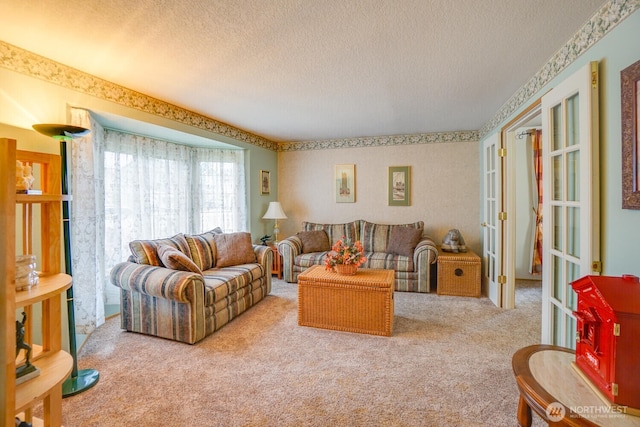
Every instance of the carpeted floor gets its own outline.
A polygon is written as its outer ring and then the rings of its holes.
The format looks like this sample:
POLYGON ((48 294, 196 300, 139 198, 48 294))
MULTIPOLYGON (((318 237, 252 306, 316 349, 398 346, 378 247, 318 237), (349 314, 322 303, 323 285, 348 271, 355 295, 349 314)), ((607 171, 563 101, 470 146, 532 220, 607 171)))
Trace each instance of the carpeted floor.
POLYGON ((466 426, 515 426, 518 395, 511 368, 511 357, 518 348, 540 342, 540 286, 533 281, 518 284, 516 310, 499 310, 488 299, 440 296, 435 294, 395 293, 395 323, 392 337, 380 337, 297 326, 297 285, 274 280, 272 294, 213 335, 193 346, 122 331, 119 317, 110 319, 90 336, 79 354, 79 367, 99 369, 101 379, 95 387, 81 394, 63 400, 63 422, 66 427, 89 426, 466 426))

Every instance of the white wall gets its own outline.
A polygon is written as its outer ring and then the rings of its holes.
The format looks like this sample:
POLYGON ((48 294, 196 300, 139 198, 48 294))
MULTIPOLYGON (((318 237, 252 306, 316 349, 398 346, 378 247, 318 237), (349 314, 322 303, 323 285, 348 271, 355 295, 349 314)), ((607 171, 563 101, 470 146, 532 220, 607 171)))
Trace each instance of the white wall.
POLYGON ((281 232, 280 239, 300 231, 302 221, 329 223, 340 223, 359 219, 388 224, 424 221, 426 232, 439 243, 449 229, 459 228, 471 249, 480 253, 479 198, 479 166, 477 141, 388 146, 278 152, 278 164, 279 176, 278 187, 279 199, 289 219, 280 223, 281 232), (411 166, 412 183, 411 206, 388 206, 387 191, 388 170, 389 166, 411 166), (335 164, 355 164, 356 176, 356 203, 335 203, 334 168, 335 164))

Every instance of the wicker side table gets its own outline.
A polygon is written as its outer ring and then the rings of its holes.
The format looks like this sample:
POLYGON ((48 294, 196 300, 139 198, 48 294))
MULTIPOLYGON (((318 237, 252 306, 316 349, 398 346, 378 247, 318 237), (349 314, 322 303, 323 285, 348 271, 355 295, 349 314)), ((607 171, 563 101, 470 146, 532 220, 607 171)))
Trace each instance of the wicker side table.
POLYGON ((437 268, 437 294, 442 295, 463 296, 480 297, 481 293, 481 264, 480 257, 470 250, 464 253, 460 253, 444 252, 440 247, 438 251, 437 268))

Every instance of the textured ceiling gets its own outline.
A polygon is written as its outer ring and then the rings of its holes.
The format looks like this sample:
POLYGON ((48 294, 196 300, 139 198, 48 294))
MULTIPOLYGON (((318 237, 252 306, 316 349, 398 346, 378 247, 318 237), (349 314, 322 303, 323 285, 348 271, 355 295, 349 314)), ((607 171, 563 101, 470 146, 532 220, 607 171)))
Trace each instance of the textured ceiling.
POLYGON ((600 0, 176 0, 3 0, 0 4, 0 39, 6 42, 96 76, 276 141, 295 141, 468 130, 478 130, 495 115, 502 105, 546 63, 606 1, 600 0))

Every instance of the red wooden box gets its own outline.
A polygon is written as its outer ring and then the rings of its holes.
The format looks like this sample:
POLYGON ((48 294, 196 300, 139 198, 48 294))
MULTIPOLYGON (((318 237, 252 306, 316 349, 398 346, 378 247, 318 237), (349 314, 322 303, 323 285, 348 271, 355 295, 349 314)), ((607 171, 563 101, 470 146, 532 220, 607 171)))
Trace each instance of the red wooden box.
POLYGON ((578 296, 577 310, 573 313, 577 320, 576 364, 601 392, 613 403, 634 408, 640 408, 640 352, 638 346, 640 342, 640 282, 637 276, 623 275, 622 277, 586 276, 570 284, 578 296))

